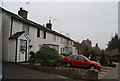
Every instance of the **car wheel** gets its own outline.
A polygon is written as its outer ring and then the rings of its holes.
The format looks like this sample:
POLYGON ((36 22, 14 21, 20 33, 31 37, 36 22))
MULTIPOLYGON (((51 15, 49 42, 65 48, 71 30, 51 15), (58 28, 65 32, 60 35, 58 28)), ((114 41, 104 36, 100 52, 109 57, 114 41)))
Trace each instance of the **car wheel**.
POLYGON ((70 63, 66 63, 67 68, 68 67, 71 67, 71 64, 70 63))
POLYGON ((92 65, 88 68, 90 69, 94 69, 97 68, 93 65, 92 65))

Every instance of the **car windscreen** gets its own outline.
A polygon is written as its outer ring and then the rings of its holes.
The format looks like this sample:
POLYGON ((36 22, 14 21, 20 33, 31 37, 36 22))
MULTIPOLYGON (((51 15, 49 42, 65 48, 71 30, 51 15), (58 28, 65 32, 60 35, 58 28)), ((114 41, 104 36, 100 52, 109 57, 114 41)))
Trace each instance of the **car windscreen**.
POLYGON ((87 57, 83 57, 88 61, 90 61, 87 57))

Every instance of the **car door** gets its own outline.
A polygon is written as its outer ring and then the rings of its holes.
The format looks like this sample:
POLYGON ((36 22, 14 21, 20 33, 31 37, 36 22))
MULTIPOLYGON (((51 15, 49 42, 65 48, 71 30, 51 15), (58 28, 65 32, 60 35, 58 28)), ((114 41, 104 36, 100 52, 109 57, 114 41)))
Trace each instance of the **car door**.
POLYGON ((78 64, 77 60, 77 56, 71 56, 70 59, 70 61, 73 66, 77 66, 78 64))
POLYGON ((80 56, 77 56, 77 60, 79 68, 80 67, 86 67, 86 63, 87 64, 84 58, 80 56))

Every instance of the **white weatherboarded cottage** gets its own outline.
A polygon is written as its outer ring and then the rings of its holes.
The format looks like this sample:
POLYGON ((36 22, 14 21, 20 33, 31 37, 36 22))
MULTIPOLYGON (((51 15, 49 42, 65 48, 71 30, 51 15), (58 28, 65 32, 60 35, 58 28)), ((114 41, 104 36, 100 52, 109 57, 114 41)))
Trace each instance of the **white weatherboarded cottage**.
POLYGON ((46 27, 43 26, 27 19, 27 13, 29 13, 21 8, 20 9, 18 12, 18 15, 17 15, 2 8, 1 7, 2 11, 2 44, 2 51, 3 61, 8 62, 23 62, 28 61, 30 56, 29 53, 31 51, 37 52, 41 47, 43 45, 47 45, 51 47, 56 49, 59 53, 60 54, 69 54, 67 53, 77 54, 77 51, 75 46, 74 45, 74 41, 67 37, 63 35, 52 30, 52 25, 50 20, 49 19, 49 23, 46 24, 46 27))

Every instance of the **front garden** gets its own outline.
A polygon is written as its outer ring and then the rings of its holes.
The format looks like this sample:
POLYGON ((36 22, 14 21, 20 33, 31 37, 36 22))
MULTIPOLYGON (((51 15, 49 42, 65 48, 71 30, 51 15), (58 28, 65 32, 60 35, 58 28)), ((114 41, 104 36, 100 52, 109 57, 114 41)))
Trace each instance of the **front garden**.
MULTIPOLYGON (((55 49, 51 48, 48 46, 43 46, 40 50, 35 53, 31 51, 30 53, 31 57, 30 59, 31 63, 32 64, 26 65, 29 67, 37 70, 40 71, 46 72, 54 74, 63 76, 73 79, 98 79, 98 70, 81 69, 79 68, 68 68, 63 66, 65 65, 64 62, 65 56, 64 56, 60 54, 58 54, 58 53, 55 49)), ((99 62, 100 62, 102 66, 107 66, 114 67, 117 65, 113 64, 113 63, 110 58, 109 61, 104 54, 104 52, 102 52, 99 62)), ((97 61, 96 58, 92 57, 93 60, 94 58, 94 61, 97 61)), ((93 51, 90 53, 94 53, 93 51)), ((94 56, 96 55, 91 55, 94 56)))
POLYGON ((67 77, 73 79, 97 79, 98 77, 98 71, 96 70, 80 69, 78 68, 68 68, 63 66, 65 65, 63 61, 65 60, 65 56, 64 56, 60 54, 58 54, 58 53, 55 49, 51 48, 48 46, 43 46, 41 49, 34 54, 34 52, 30 52, 31 58, 32 63, 28 65, 26 65, 30 68, 36 69, 36 70, 50 73, 58 75, 67 77))

